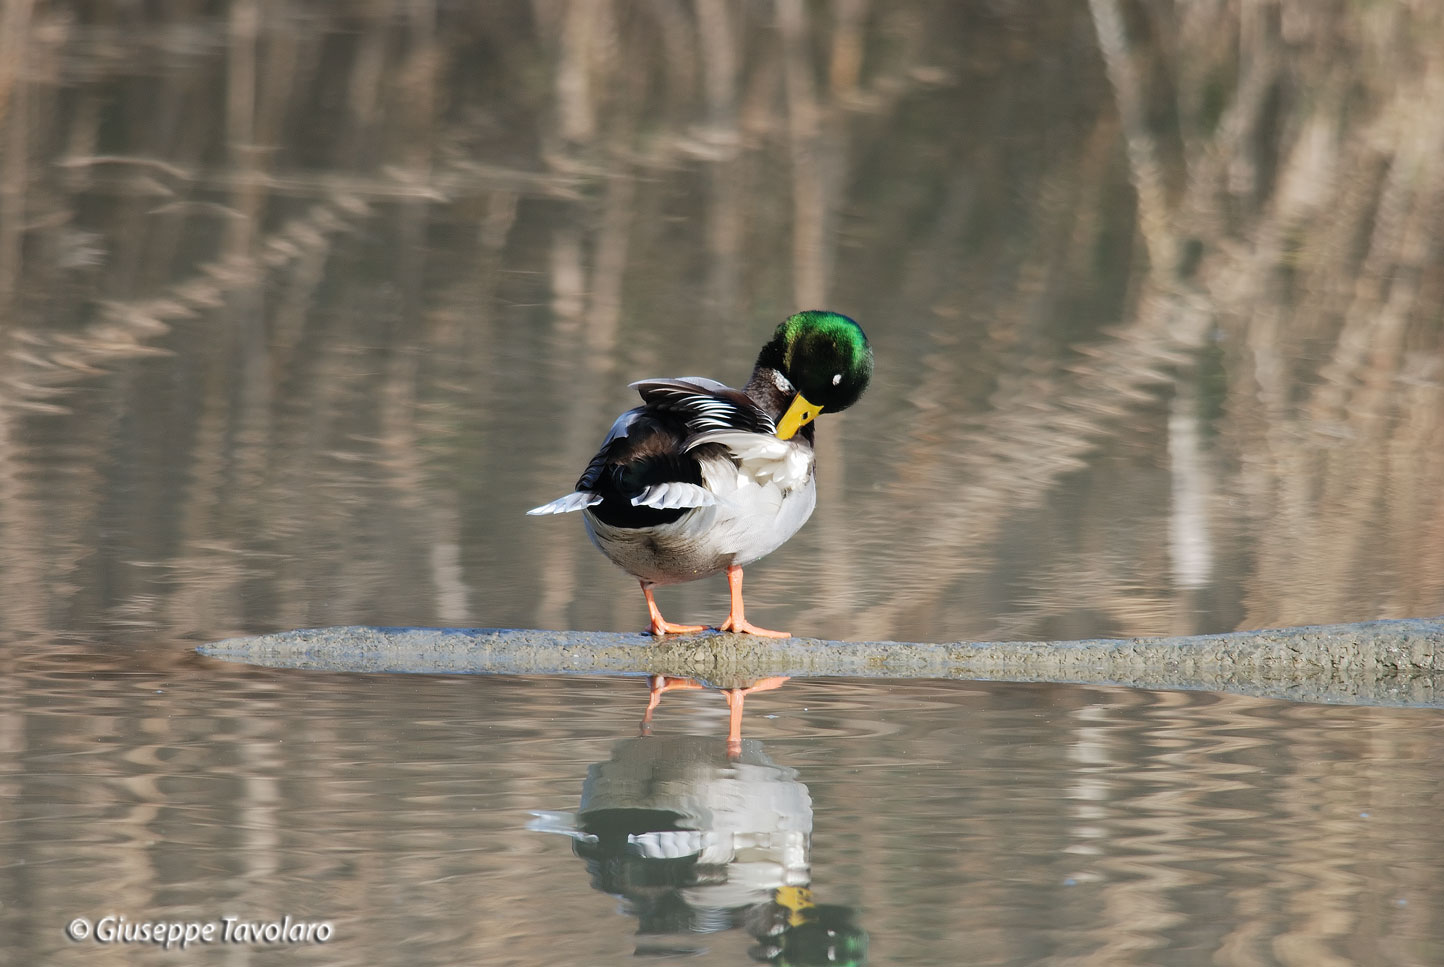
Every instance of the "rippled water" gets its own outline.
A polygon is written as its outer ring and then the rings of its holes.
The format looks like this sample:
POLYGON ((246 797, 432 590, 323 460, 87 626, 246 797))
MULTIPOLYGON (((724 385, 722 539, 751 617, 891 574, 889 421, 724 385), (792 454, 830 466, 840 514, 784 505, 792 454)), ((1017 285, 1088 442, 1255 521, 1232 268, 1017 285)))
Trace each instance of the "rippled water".
MULTIPOLYGON (((447 624, 636 630, 645 614, 634 584, 589 547, 576 520, 522 516, 571 486, 639 378, 696 373, 741 383, 768 331, 798 307, 827 306, 859 318, 877 349, 875 382, 856 408, 819 420, 819 510, 793 542, 747 572, 754 621, 831 638, 947 640, 1190 633, 1444 612, 1444 254, 1433 215, 1444 203, 1437 148, 1440 12, 1398 4, 1315 9, 1269 0, 1265 28, 1229 5, 1164 4, 1117 38, 1116 4, 840 3, 833 17, 802 3, 464 4, 387 0, 357 9, 252 0, 145 7, 15 2, 16 57, 0 57, 5 145, 0 162, 0 599, 9 629, 217 635, 321 624, 447 624)), ((726 589, 718 579, 661 592, 673 621, 718 620, 726 589)))
MULTIPOLYGON (((1041 685, 797 680, 748 697, 741 748, 729 754, 724 697, 712 690, 666 692, 645 735, 646 679, 359 676, 246 669, 157 648, 138 657, 49 641, 8 641, 0 679, 0 926, 9 963, 96 964, 118 952, 64 939, 71 918, 325 920, 335 929, 329 944, 286 946, 288 964, 553 963, 746 963, 749 949, 787 950, 794 964, 827 947, 881 964, 1434 964, 1444 957, 1444 930, 1435 914, 1444 852, 1434 831, 1442 802, 1435 763, 1444 752, 1444 718, 1430 710, 1306 706, 1232 696, 1041 685)), ((130 958, 167 964, 197 955, 127 948, 130 958)))
MULTIPOLYGON (((795 540, 747 573, 750 619, 827 638, 951 641, 1190 633, 1444 613, 1444 111, 1444 5, 1259 2, 547 2, 171 0, 163 4, 0 0, 0 961, 92 965, 119 955, 63 938, 70 918, 325 918, 336 934, 325 946, 233 946, 232 959, 341 964, 740 962, 861 958, 877 964, 1442 964, 1439 711, 1316 707, 1232 697, 1040 685, 796 681, 748 697, 740 746, 729 748, 724 697, 700 690, 666 692, 644 737, 645 679, 370 677, 241 669, 194 656, 194 643, 231 635, 338 623, 638 630, 645 614, 636 586, 590 548, 577 522, 522 516, 570 487, 638 378, 695 373, 741 382, 765 333, 795 309, 825 305, 861 319, 877 350, 877 377, 858 407, 819 421, 819 511, 795 540)), ((717 621, 727 607, 721 580, 661 592, 670 620, 717 621)), ((194 954, 130 949, 129 960, 174 964, 194 954)))

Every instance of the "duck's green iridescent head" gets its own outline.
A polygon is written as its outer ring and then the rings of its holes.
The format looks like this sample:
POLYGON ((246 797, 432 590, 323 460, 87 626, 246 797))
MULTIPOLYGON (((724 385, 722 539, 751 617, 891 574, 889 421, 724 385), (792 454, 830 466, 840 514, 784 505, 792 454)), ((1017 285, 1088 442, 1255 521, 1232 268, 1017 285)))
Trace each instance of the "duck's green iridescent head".
POLYGON ((873 354, 865 333, 853 319, 839 313, 815 310, 796 313, 781 324, 759 355, 756 365, 777 370, 792 384, 798 394, 778 424, 778 437, 788 439, 824 410, 834 412, 846 409, 858 400, 869 383, 873 368, 873 354))

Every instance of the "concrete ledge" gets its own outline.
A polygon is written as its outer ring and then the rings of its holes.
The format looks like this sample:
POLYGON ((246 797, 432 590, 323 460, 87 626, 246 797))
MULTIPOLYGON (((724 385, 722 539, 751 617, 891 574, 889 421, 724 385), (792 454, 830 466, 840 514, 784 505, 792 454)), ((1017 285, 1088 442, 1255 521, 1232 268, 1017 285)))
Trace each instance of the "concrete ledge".
POLYGON ((335 627, 228 639, 200 646, 201 655, 271 667, 340 671, 469 674, 661 674, 693 678, 724 688, 769 676, 956 679, 1064 682, 1169 689, 1203 689, 1326 703, 1444 706, 1444 618, 1395 620, 1184 637, 1053 642, 919 643, 889 642, 842 642, 795 638, 777 641, 732 634, 705 633, 657 641, 648 635, 508 629, 452 629, 335 627))

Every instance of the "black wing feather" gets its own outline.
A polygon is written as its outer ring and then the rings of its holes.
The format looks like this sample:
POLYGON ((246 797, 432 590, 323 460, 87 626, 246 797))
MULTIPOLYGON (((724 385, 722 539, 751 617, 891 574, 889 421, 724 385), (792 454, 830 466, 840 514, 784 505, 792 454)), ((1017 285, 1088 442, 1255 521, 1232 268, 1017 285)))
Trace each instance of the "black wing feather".
POLYGON ((754 401, 742 391, 708 381, 708 385, 688 380, 656 379, 633 383, 644 401, 647 411, 671 414, 681 420, 691 434, 708 430, 733 429, 769 434, 776 433, 775 424, 770 416, 758 407, 754 401))
POLYGON ((668 413, 654 413, 649 406, 635 410, 623 433, 608 441, 591 462, 578 482, 576 489, 590 491, 603 497, 602 501, 588 509, 599 520, 616 527, 639 528, 674 522, 691 508, 658 508, 633 505, 631 501, 653 484, 678 481, 699 485, 703 483, 700 465, 695 458, 681 449, 688 433, 683 422, 668 413))
POLYGON ((589 509, 596 518, 615 527, 640 528, 677 521, 690 508, 659 508, 633 505, 631 500, 655 484, 677 481, 698 485, 703 483, 698 456, 723 448, 711 447, 687 451, 687 439, 706 430, 735 429, 768 434, 775 434, 775 423, 744 392, 707 379, 654 379, 631 384, 641 395, 644 405, 624 414, 578 481, 576 490, 596 493, 604 499, 589 509))

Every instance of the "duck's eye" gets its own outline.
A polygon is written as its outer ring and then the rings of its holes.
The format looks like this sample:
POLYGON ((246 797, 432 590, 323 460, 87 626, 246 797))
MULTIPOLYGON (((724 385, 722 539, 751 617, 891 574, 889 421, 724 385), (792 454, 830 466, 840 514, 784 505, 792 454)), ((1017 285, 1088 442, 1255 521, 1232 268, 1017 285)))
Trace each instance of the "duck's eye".
POLYGON ((839 385, 842 379, 842 374, 837 372, 832 378, 832 385, 839 385))

